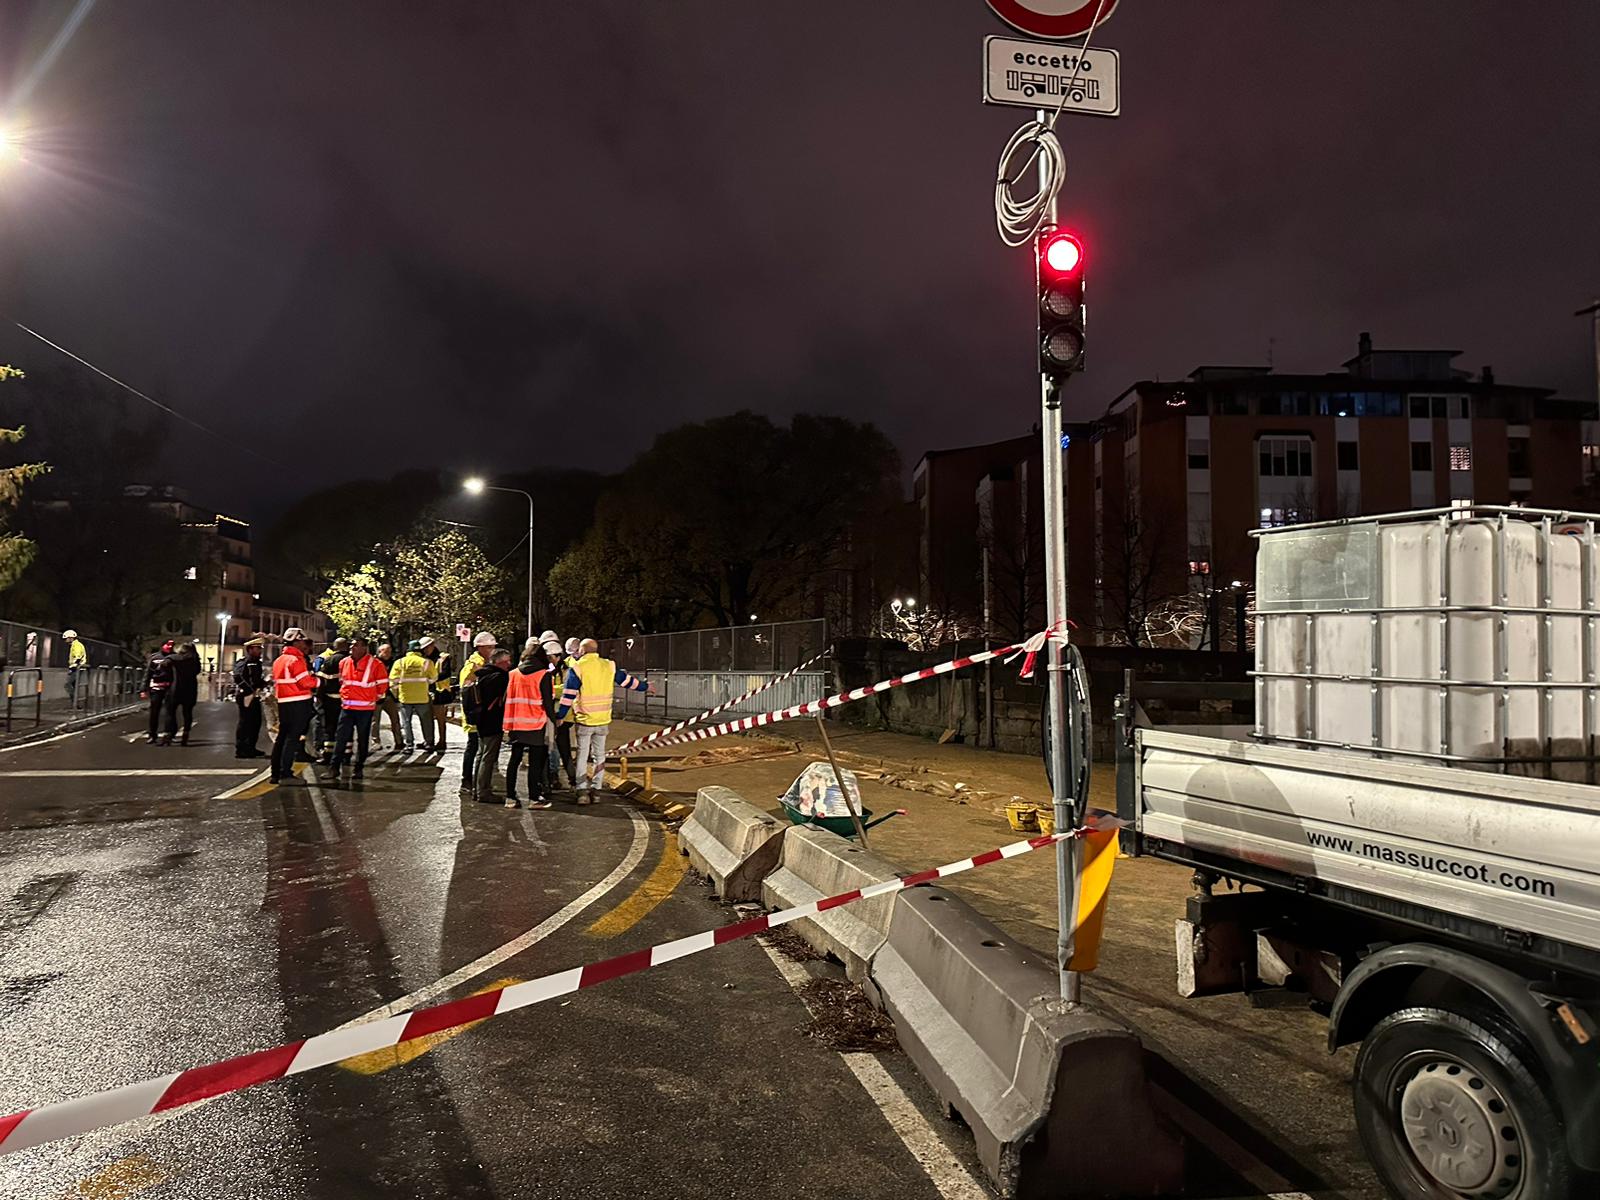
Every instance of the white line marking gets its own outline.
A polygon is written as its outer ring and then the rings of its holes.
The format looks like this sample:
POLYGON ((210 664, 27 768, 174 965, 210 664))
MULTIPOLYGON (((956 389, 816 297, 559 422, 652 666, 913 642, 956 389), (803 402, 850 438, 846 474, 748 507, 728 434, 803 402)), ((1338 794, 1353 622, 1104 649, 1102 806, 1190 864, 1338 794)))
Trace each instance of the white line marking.
POLYGON ((262 768, 253 774, 251 778, 213 797, 212 800, 223 800, 230 799, 270 779, 270 768, 262 768))
MULTIPOLYGON (((914 1103, 873 1054, 861 1052, 841 1052, 840 1057, 879 1108, 891 1127, 946 1200, 989 1200, 990 1195, 948 1148, 914 1103)), ((802 967, 757 936, 756 940, 797 996, 812 977, 802 967)))
POLYGON ((649 844, 649 824, 630 807, 627 811, 632 823, 633 841, 627 856, 605 877, 549 918, 513 940, 469 963, 437 981, 338 1027, 342 1028, 384 1018, 406 1010, 431 1003, 435 998, 506 961, 563 927, 627 878, 643 860, 649 844))
POLYGON ((105 777, 168 777, 206 775, 220 775, 235 776, 257 774, 254 768, 197 768, 141 769, 77 769, 0 771, 0 778, 82 778, 105 777))
MULTIPOLYGON (((402 1011, 425 1004, 446 991, 490 969, 560 929, 626 879, 644 858, 649 845, 649 824, 631 807, 628 812, 632 822, 632 841, 628 853, 618 867, 555 914, 520 936, 439 980, 328 1031, 334 1033, 389 1018, 402 1011)), ((82 1136, 71 1146, 77 1161, 122 1145, 188 1113, 196 1111, 223 1097, 218 1096, 82 1136)), ((447 786, 448 774, 442 776, 437 786, 447 786)), ((308 1069, 315 1063, 309 1060, 300 1070, 308 1069)))

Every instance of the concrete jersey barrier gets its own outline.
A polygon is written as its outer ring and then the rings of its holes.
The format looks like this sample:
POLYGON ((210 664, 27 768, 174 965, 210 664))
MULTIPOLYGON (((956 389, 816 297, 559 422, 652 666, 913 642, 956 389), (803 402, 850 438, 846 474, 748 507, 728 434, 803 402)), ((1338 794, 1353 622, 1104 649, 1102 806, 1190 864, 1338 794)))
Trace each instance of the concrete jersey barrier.
POLYGON ((695 809, 678 832, 679 842, 694 867, 711 880, 716 895, 728 901, 759 901, 762 881, 777 866, 787 822, 755 807, 731 789, 719 785, 699 788, 695 809))
MULTIPOLYGON (((779 867, 762 882, 762 902, 769 908, 794 906, 900 877, 893 864, 839 836, 815 826, 795 826, 784 835, 779 867)), ((861 984, 866 981, 871 960, 887 938, 894 897, 887 894, 794 922, 792 928, 817 950, 834 956, 844 964, 848 977, 861 984)))
POLYGON ((951 893, 929 885, 895 894, 888 939, 872 960, 869 990, 891 1016, 903 1049, 946 1104, 960 1114, 973 1131, 982 1164, 1003 1195, 1081 1197, 1178 1194, 1182 1183, 1182 1148, 1150 1107, 1141 1042, 1126 1027, 1088 1005, 1067 1006, 1059 997, 1054 967, 1011 945, 1000 930, 951 893))

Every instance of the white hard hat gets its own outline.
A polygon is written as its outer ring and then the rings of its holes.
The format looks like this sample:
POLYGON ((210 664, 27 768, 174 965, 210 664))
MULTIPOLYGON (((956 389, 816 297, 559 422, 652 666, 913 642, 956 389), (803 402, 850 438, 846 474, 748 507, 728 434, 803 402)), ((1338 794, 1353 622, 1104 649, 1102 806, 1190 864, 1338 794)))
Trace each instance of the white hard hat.
POLYGON ((283 640, 287 643, 303 640, 309 641, 310 639, 301 627, 290 627, 284 631, 283 640))
POLYGON ((68 629, 63 632, 63 636, 67 638, 77 638, 78 634, 76 630, 72 629, 68 629))
POLYGON ((496 645, 496 637, 491 633, 485 631, 477 634, 474 640, 474 646, 496 645))
POLYGON ((580 639, 574 637, 568 639, 565 644, 565 651, 570 656, 576 657, 581 646, 580 639))

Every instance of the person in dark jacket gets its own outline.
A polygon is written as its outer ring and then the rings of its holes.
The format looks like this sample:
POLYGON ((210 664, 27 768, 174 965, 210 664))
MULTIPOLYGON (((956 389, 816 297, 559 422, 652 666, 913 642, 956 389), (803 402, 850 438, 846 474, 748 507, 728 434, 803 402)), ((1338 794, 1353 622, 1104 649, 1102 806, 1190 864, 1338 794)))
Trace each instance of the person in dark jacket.
POLYGON ((262 726, 263 694, 269 690, 264 659, 265 637, 255 637, 244 643, 244 656, 235 663, 233 673, 238 718, 236 730, 236 758, 253 758, 266 756, 257 746, 262 726))
POLYGON ((349 655, 350 639, 341 636, 336 638, 311 664, 317 678, 316 710, 320 726, 314 737, 308 739, 308 744, 314 751, 319 762, 329 762, 333 751, 336 732, 341 713, 340 664, 349 655))
POLYGON ((191 642, 179 646, 173 659, 174 681, 169 695, 165 728, 162 744, 170 745, 174 737, 179 735, 179 715, 182 719, 180 744, 188 746, 194 710, 198 697, 198 678, 203 666, 197 649, 191 642))
POLYGON ((497 649, 488 663, 476 670, 474 687, 463 689, 463 703, 469 706, 468 719, 478 730, 478 752, 476 756, 473 789, 474 798, 481 803, 501 803, 494 793, 493 783, 498 770, 498 753, 501 742, 505 698, 512 658, 509 650, 497 649))
POLYGON ((556 726, 547 718, 555 709, 550 662, 545 649, 535 647, 525 651, 515 673, 509 680, 504 725, 511 750, 506 777, 505 806, 518 807, 517 772, 525 755, 528 760, 528 809, 547 809, 553 806, 545 799, 548 744, 554 741, 556 726), (532 709, 526 701, 518 703, 520 693, 530 699, 536 690, 538 708, 532 709), (537 677, 535 682, 519 685, 519 678, 537 677), (537 721, 539 728, 527 728, 537 721))
POLYGON ((169 638, 162 643, 160 649, 148 658, 140 692, 141 698, 149 702, 148 743, 154 745, 158 743, 160 719, 175 681, 173 652, 176 644, 169 638))

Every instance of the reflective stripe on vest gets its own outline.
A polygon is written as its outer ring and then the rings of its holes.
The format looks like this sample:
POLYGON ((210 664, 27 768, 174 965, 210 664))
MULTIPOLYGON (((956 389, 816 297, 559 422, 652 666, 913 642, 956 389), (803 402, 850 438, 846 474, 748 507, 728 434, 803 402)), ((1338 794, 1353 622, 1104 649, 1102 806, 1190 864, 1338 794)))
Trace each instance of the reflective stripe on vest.
POLYGON ((373 681, 373 667, 380 661, 369 653, 363 661, 361 668, 363 675, 359 681, 353 676, 356 668, 354 657, 348 658, 341 663, 341 700, 344 708, 356 711, 369 711, 375 709, 378 689, 383 680, 373 681))
POLYGON ((548 718, 540 693, 540 682, 550 672, 541 670, 525 675, 519 670, 512 672, 509 678, 505 702, 503 725, 504 731, 536 731, 544 728, 548 718))
POLYGON ((573 708, 578 723, 584 725, 606 725, 611 721, 616 669, 613 663, 597 654, 590 654, 579 660, 576 666, 580 687, 573 708))
POLYGON ((316 678, 309 668, 303 655, 295 651, 286 650, 273 661, 272 676, 276 699, 280 704, 310 699, 316 687, 316 678))

